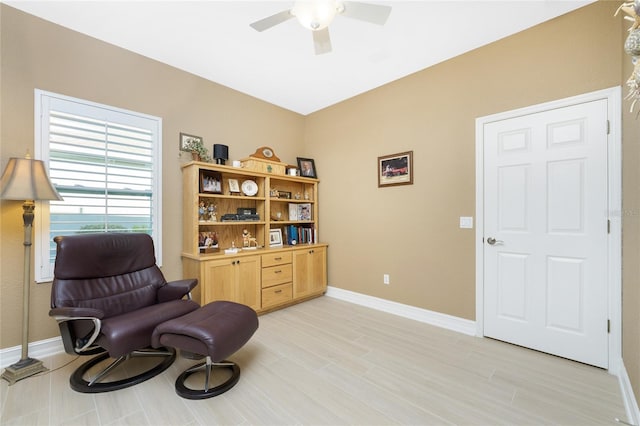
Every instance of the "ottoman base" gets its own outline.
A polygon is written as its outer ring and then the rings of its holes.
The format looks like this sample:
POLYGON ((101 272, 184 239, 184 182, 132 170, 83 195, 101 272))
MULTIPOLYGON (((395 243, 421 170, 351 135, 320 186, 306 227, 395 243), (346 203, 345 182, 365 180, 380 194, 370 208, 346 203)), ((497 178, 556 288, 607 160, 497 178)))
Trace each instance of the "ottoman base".
POLYGON ((177 379, 175 383, 175 390, 178 395, 186 399, 198 400, 213 397, 221 394, 229 390, 239 381, 240 375, 240 369, 238 365, 230 361, 225 360, 220 362, 212 362, 210 357, 206 356, 206 362, 198 364, 184 371, 177 379), (205 374, 204 381, 204 389, 193 389, 186 386, 187 379, 193 374, 204 370, 205 374), (210 381, 216 372, 221 370, 229 370, 231 376, 223 382, 210 387, 210 381))
POLYGON ((163 346, 170 347, 206 357, 206 361, 188 369, 180 375, 175 384, 176 393, 183 398, 192 399, 203 399, 212 397, 228 391, 238 382, 240 375, 240 368, 234 363, 226 360, 233 354, 241 348, 251 337, 258 328, 258 318, 256 312, 250 307, 230 301, 214 301, 198 309, 180 317, 159 324, 155 329, 152 335, 152 345, 156 347, 163 346), (204 369, 204 386, 197 389, 188 388, 186 383, 190 376, 204 369), (216 381, 211 385, 213 369, 223 373, 222 378, 215 377, 216 381))

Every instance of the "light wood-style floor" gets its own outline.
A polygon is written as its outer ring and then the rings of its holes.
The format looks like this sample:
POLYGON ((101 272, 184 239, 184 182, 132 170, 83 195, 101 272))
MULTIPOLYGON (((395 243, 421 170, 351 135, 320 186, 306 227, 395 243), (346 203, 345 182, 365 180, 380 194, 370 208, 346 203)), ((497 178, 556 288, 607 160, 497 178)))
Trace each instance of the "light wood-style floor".
POLYGON ((374 425, 402 424, 421 425, 457 424, 462 425, 614 425, 616 417, 626 419, 617 379, 603 370, 492 340, 464 335, 327 297, 323 297, 260 317, 260 328, 246 346, 230 358, 240 364, 242 371, 239 383, 227 393, 210 399, 197 401, 181 399, 174 392, 174 382, 179 373, 196 362, 180 357, 169 370, 151 380, 130 388, 104 394, 80 394, 69 389, 68 376, 86 357, 63 366, 74 358, 63 354, 43 360, 54 371, 24 380, 12 386, 0 379, 1 425, 278 425, 341 425, 345 424, 374 425))

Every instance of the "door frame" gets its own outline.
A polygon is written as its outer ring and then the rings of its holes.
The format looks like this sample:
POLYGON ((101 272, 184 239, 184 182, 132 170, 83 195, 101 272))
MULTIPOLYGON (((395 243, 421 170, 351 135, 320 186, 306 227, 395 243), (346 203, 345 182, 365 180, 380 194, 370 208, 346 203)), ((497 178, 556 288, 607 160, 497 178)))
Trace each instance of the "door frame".
POLYGON ((517 117, 570 106, 582 103, 606 99, 608 107, 609 132, 608 139, 608 203, 610 226, 607 250, 608 254, 607 272, 608 280, 608 315, 610 322, 610 330, 608 342, 608 372, 617 376, 622 366, 622 303, 621 280, 622 267, 621 250, 622 173, 621 132, 621 86, 610 88, 513 110, 476 118, 476 125, 476 283, 476 336, 484 337, 484 179, 484 126, 489 123, 517 117))

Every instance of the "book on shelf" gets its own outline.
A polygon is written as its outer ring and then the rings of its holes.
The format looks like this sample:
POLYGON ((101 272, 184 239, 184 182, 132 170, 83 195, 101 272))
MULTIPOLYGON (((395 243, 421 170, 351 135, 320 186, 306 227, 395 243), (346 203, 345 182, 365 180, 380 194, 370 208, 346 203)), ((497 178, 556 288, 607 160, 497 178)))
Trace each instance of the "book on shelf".
POLYGON ((287 244, 292 245, 294 240, 296 241, 296 244, 313 244, 318 242, 317 237, 317 229, 310 225, 289 225, 283 228, 284 237, 283 235, 283 239, 287 241, 287 244))

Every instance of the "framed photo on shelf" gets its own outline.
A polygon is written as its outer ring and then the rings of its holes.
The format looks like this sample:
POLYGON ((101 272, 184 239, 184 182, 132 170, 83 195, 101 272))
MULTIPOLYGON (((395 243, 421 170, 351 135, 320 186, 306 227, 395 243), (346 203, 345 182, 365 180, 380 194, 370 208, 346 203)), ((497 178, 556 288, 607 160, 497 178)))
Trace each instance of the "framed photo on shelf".
POLYGON ((303 158, 297 157, 298 168, 300 171, 300 176, 313 178, 317 178, 317 174, 314 159, 303 158))
POLYGON ((378 187, 394 186, 399 185, 406 185, 413 184, 413 151, 409 151, 400 153, 378 157, 377 167, 378 181, 378 187))
POLYGON ((298 220, 306 221, 310 221, 311 219, 311 204, 309 203, 301 203, 303 204, 298 204, 297 208, 298 208, 298 220))
POLYGON ((289 221, 295 221, 299 220, 298 211, 298 205, 296 204, 291 203, 288 205, 289 211, 289 221))
POLYGON ((282 230, 280 229, 274 229, 270 230, 269 242, 269 246, 272 247, 282 246, 283 245, 282 238, 282 230))
POLYGON ((219 248, 218 243, 218 237, 216 232, 199 232, 199 249, 200 253, 210 253, 218 251, 219 248))
POLYGON ((222 194, 222 174, 219 172, 208 170, 200 170, 200 193, 205 193, 222 194))
POLYGON ((291 199, 291 192, 285 191, 278 191, 278 198, 283 199, 291 199))
POLYGON ((229 191, 229 192, 233 194, 235 193, 239 193, 240 191, 239 183, 237 179, 228 179, 229 191))

